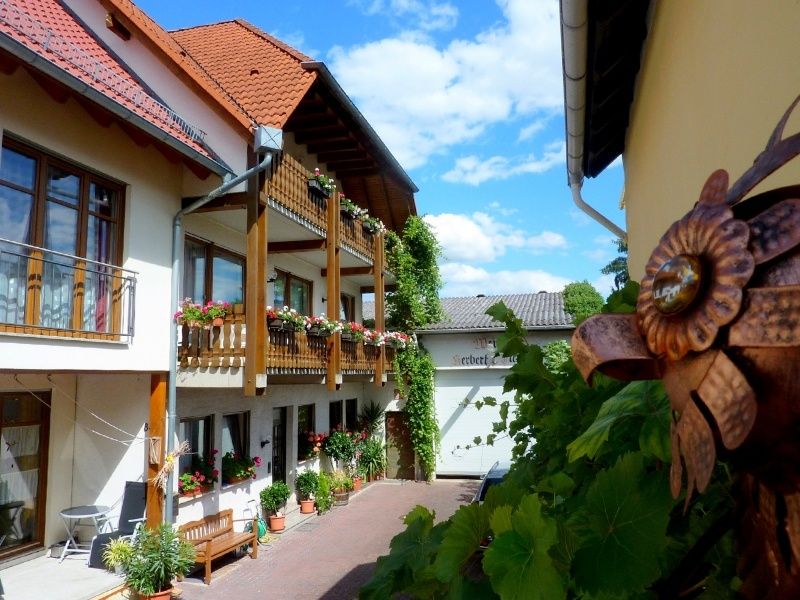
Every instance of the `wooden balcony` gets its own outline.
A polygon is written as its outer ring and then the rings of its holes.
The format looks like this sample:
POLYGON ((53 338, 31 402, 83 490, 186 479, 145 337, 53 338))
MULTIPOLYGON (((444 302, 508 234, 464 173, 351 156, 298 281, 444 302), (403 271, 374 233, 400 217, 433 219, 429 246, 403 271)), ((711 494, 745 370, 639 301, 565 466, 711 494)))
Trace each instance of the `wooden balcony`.
MULTIPOLYGON (((226 316, 222 326, 201 327, 184 324, 179 327, 178 363, 181 369, 200 368, 239 368, 244 366, 246 344, 245 317, 243 307, 237 304, 232 313, 226 316)), ((268 343, 266 352, 267 375, 326 375, 329 361, 329 338, 310 335, 303 331, 276 330, 268 328, 268 343)), ((374 375, 379 361, 383 361, 383 372, 391 371, 394 349, 365 345, 361 342, 343 341, 340 360, 342 375, 374 375)))
POLYGON ((285 152, 274 168, 272 179, 266 183, 266 194, 278 210, 288 211, 295 217, 323 233, 327 231, 327 221, 326 212, 329 203, 335 202, 334 208, 339 216, 341 243, 344 247, 362 258, 369 264, 375 264, 375 236, 364 229, 360 221, 346 216, 338 211, 338 192, 334 192, 331 198, 320 197, 309 190, 308 181, 312 174, 303 167, 300 162, 285 152))

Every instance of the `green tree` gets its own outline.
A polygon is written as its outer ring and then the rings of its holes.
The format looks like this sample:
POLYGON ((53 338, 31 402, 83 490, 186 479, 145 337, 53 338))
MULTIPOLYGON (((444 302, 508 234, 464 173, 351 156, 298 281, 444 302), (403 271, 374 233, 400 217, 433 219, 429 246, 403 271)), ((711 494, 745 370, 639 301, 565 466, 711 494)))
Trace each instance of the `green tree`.
POLYGON ((600 294, 587 280, 580 282, 574 282, 567 285, 563 288, 563 294, 564 310, 573 317, 573 322, 577 325, 591 315, 600 312, 604 304, 603 298, 600 294))
POLYGON ((628 262, 628 247, 625 240, 618 238, 615 242, 619 256, 618 256, 601 269, 601 273, 605 275, 614 275, 614 289, 619 290, 629 281, 628 262))

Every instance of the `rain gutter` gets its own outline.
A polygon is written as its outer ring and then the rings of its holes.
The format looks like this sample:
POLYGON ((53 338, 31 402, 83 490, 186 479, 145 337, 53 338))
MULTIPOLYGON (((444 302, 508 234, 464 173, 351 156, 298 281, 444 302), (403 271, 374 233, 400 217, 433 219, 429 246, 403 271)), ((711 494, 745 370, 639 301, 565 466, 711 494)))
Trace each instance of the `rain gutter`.
POLYGON ((586 202, 581 195, 584 178, 583 166, 584 138, 586 115, 586 84, 588 29, 588 0, 561 0, 561 22, 566 128, 566 142, 568 181, 574 203, 581 210, 620 239, 627 242, 627 233, 586 202))
MULTIPOLYGON (((282 134, 281 130, 260 126, 255 129, 254 150, 256 154, 265 154, 264 158, 255 166, 237 176, 230 179, 203 197, 177 212, 173 220, 171 291, 171 307, 178 306, 182 268, 181 262, 183 254, 183 217, 199 208, 271 166, 274 155, 282 149, 282 134)), ((177 323, 171 318, 170 331, 170 346, 168 380, 167 415, 167 426, 166 430, 167 446, 166 451, 168 455, 174 452, 176 429, 177 351, 177 323)), ((171 497, 174 481, 174 469, 169 472, 166 486, 167 498, 165 504, 164 519, 165 523, 172 523, 174 518, 171 497)))

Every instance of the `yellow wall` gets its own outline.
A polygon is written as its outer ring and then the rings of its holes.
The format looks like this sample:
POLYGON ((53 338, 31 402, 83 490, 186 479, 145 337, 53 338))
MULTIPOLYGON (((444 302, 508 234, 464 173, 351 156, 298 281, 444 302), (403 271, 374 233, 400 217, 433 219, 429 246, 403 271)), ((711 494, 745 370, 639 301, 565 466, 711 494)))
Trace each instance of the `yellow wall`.
MULTIPOLYGON (((732 184, 761 151, 780 116, 800 92, 800 4, 794 0, 772 0, 763 3, 750 0, 672 0, 656 3, 652 27, 648 36, 627 134, 625 156, 625 195, 631 276, 639 280, 652 250, 671 223, 683 216, 693 206, 708 175, 718 167, 728 170, 732 184)), ((795 159, 755 190, 800 183, 800 161, 795 159)), ((786 132, 790 134, 800 130, 800 116, 789 121, 786 132)))

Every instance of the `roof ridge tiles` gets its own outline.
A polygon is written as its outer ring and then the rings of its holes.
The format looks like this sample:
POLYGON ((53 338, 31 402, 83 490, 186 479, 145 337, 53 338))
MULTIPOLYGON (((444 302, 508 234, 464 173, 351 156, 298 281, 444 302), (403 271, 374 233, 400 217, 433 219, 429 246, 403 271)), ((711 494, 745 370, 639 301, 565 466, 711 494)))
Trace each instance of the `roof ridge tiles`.
POLYGON ((234 21, 241 26, 247 29, 252 33, 261 37, 268 41, 277 47, 291 55, 300 62, 314 62, 315 59, 306 55, 305 54, 261 29, 255 25, 241 18, 236 18, 234 21))

